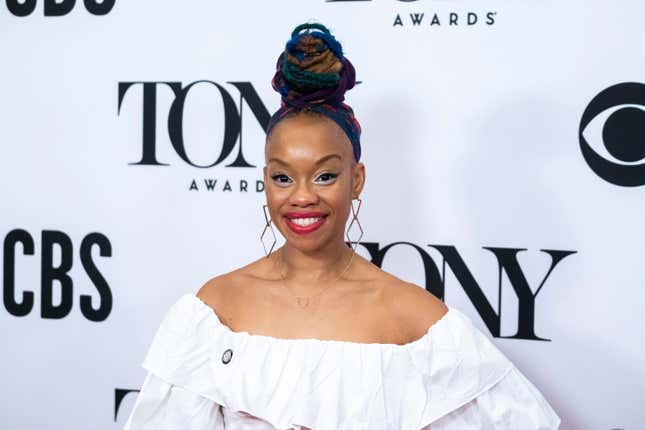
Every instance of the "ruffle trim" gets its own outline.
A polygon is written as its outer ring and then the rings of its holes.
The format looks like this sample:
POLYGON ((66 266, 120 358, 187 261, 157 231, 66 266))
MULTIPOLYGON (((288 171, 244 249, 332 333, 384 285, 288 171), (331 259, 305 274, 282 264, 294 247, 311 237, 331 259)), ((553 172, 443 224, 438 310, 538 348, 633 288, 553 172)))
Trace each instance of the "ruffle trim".
POLYGON ((233 331, 221 322, 213 310, 192 293, 186 293, 167 310, 141 366, 167 382, 179 386, 232 410, 245 412, 264 420, 277 429, 285 430, 300 426, 318 430, 329 429, 421 429, 475 398, 499 382, 514 366, 484 334, 476 328, 465 314, 452 307, 417 340, 402 345, 311 339, 288 339, 233 331), (233 352, 229 362, 223 357, 229 348, 233 352))

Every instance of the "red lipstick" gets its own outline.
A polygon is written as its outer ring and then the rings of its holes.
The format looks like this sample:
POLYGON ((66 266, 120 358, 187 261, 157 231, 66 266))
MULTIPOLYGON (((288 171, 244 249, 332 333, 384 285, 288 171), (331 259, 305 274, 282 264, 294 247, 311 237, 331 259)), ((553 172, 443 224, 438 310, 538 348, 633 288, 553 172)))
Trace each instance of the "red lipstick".
POLYGON ((309 233, 316 230, 321 227, 325 220, 327 215, 320 212, 291 212, 285 214, 286 223, 289 228, 294 232, 298 234, 304 234, 309 233), (301 219, 303 218, 319 218, 319 220, 307 225, 300 225, 295 223, 292 219, 301 219))

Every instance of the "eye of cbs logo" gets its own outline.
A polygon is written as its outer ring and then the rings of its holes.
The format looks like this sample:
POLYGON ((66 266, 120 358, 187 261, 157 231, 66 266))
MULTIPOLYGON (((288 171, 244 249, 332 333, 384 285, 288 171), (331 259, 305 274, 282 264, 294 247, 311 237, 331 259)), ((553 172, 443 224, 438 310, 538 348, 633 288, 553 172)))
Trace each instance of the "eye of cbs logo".
MULTIPOLYGON (((43 6, 44 16, 50 17, 53 16, 65 16, 75 8, 76 0, 43 0, 43 6)), ((37 8, 38 0, 6 0, 6 6, 10 13, 18 17, 23 17, 31 15, 37 8)), ((99 16, 108 14, 114 6, 116 0, 83 0, 85 8, 90 14, 99 16)))
POLYGON ((627 82, 614 85, 602 91, 591 100, 584 112, 581 119, 579 129, 579 143, 584 158, 591 169, 601 178, 615 185, 627 187, 632 187, 645 185, 645 83, 627 82))

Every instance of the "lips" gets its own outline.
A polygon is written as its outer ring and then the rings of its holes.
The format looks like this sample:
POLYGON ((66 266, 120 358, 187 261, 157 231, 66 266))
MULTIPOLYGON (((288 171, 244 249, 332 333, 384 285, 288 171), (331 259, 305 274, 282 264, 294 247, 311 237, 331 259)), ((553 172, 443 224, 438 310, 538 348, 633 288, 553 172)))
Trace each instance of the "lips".
POLYGON ((285 214, 286 225, 293 231, 298 234, 306 234, 315 231, 323 225, 326 219, 327 215, 320 212, 312 212, 302 213, 293 212, 285 214))

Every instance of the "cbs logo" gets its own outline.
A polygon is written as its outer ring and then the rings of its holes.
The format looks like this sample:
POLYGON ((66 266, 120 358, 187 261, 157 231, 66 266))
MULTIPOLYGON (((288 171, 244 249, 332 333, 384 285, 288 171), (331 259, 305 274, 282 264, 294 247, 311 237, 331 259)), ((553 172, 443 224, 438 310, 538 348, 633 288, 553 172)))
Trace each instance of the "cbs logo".
POLYGON ((645 185, 645 83, 628 82, 614 85, 604 90, 593 98, 583 113, 579 128, 579 142, 584 159, 592 170, 600 177, 610 183, 621 186, 630 187, 645 185))
MULTIPOLYGON (((64 16, 71 12, 75 5, 76 0, 44 0, 44 16, 64 16)), ((30 15, 34 12, 37 6, 37 0, 6 0, 6 4, 9 12, 15 16, 22 17, 30 15)), ((84 0, 83 2, 86 10, 93 15, 106 15, 111 11, 115 4, 115 0, 84 0)))
POLYGON ((93 232, 84 236, 78 246, 78 258, 95 294, 79 294, 80 287, 89 285, 87 280, 74 279, 71 270, 75 261, 74 243, 71 237, 64 232, 55 230, 44 230, 40 232, 40 245, 38 250, 33 234, 23 229, 13 229, 5 236, 3 246, 3 303, 6 310, 13 316, 20 317, 28 315, 36 310, 36 302, 40 301, 40 317, 46 319, 62 319, 69 315, 74 306, 78 306, 81 313, 87 320, 97 322, 103 321, 110 315, 113 304, 113 298, 110 286, 96 263, 96 253, 100 257, 112 257, 112 245, 106 236, 98 232, 93 232), (39 272, 40 282, 39 289, 34 285, 29 288, 18 288, 18 282, 21 278, 20 272, 28 278, 24 271, 30 257, 38 255, 35 265, 39 272))

